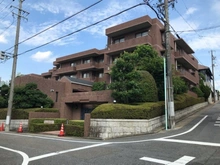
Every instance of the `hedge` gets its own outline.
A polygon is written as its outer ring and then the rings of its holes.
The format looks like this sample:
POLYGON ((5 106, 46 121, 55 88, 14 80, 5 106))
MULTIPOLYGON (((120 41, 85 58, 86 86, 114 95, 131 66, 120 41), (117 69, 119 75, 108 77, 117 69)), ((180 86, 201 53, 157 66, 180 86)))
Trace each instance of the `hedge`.
POLYGON ((64 125, 64 131, 66 136, 74 136, 83 137, 84 135, 84 121, 82 120, 69 120, 67 125, 66 122, 67 124, 67 119, 57 118, 34 118, 36 119, 31 119, 29 122, 29 132, 37 133, 40 132, 51 131, 60 130, 62 122, 64 125), (44 124, 45 119, 46 120, 53 120, 54 122, 54 124, 44 124))
MULTIPOLYGON (((11 119, 28 119, 29 115, 29 113, 23 110, 17 110, 13 109, 11 115, 11 119)), ((8 109, 7 109, 3 108, 5 109, 0 109, 0 119, 6 119, 8 109)))
MULTIPOLYGON (((11 119, 28 119, 29 117, 29 112, 59 112, 59 110, 55 108, 31 108, 29 109, 12 109, 11 119)), ((4 108, 0 109, 0 119, 6 119, 8 109, 7 108, 4 108)))
MULTIPOLYGON (((157 102, 153 103, 145 103, 136 105, 120 104, 111 104, 113 103, 107 104, 103 104, 94 109, 91 114, 91 118, 113 119, 150 119, 159 116, 164 115, 164 102, 157 102)), ((174 102, 175 106, 175 111, 184 109, 184 108, 200 103, 204 102, 204 98, 195 98, 186 94, 182 94, 184 95, 177 95, 174 102)))

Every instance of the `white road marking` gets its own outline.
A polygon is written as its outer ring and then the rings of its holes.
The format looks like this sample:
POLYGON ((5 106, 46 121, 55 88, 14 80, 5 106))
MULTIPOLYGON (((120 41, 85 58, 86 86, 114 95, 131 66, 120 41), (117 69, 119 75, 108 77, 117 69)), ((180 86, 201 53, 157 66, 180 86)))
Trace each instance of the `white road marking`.
POLYGON ((29 161, 32 161, 45 158, 53 156, 62 154, 70 152, 82 150, 91 148, 107 145, 112 143, 99 143, 101 144, 96 144, 88 146, 76 148, 62 151, 54 152, 42 155, 37 156, 35 157, 29 158, 29 161))
POLYGON ((188 156, 184 156, 179 159, 173 162, 168 161, 159 159, 152 158, 148 157, 143 157, 139 159, 142 160, 156 163, 160 164, 169 165, 186 165, 186 164, 196 158, 194 157, 188 156))
POLYGON ((220 143, 216 143, 206 142, 195 141, 183 140, 174 139, 170 139, 158 138, 160 139, 155 139, 153 140, 158 141, 173 142, 177 143, 192 144, 200 145, 209 146, 220 147, 220 143))
POLYGON ((214 124, 214 126, 220 126, 220 124, 214 124))
POLYGON ((29 158, 27 154, 21 151, 16 150, 8 148, 1 146, 0 147, 0 148, 6 150, 20 154, 23 158, 23 160, 22 165, 28 165, 29 161, 29 158))
POLYGON ((220 123, 220 121, 216 121, 215 123, 220 123))
POLYGON ((168 138, 170 138, 180 136, 188 133, 192 131, 198 126, 200 125, 198 124, 200 124, 209 116, 207 115, 205 116, 195 125, 193 127, 187 131, 177 134, 169 136, 163 137, 163 139, 168 138))
POLYGON ((177 160, 172 163, 168 164, 171 165, 186 165, 186 164, 196 158, 194 157, 188 156, 185 156, 181 157, 181 158, 177 160))
POLYGON ((218 117, 217 120, 220 120, 220 117, 218 117))

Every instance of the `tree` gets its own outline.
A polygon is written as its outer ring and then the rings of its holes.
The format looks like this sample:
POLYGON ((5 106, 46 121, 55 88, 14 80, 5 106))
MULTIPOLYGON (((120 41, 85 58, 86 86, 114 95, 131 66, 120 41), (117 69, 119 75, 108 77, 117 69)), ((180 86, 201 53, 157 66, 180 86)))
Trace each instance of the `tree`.
POLYGON ((43 106, 44 107, 48 107, 46 108, 52 107, 53 103, 53 101, 49 98, 48 98, 46 94, 42 93, 38 88, 37 90, 37 84, 33 83, 29 83, 24 86, 16 87, 15 86, 14 95, 13 104, 14 108, 34 108, 43 106))
POLYGON ((94 82, 92 87, 92 91, 96 91, 105 90, 106 88, 106 83, 104 82, 94 82))
POLYGON ((181 94, 186 93, 187 89, 187 86, 184 80, 178 76, 173 76, 173 82, 174 94, 181 94))
POLYGON ((140 70, 144 70, 149 72, 154 78, 157 85, 158 92, 158 96, 159 100, 164 100, 164 71, 163 58, 161 58, 155 50, 149 45, 140 45, 142 46, 138 46, 134 52, 135 53, 137 54, 137 69, 140 70))
POLYGON ((131 53, 125 52, 120 57, 112 68, 111 73, 112 81, 113 81, 110 85, 110 89, 112 89, 113 90, 112 97, 118 101, 116 102, 127 103, 140 102, 153 101, 157 101, 157 95, 156 93, 156 98, 152 97, 149 100, 149 97, 146 97, 150 90, 155 90, 157 94, 157 89, 153 88, 150 88, 153 86, 142 80, 144 79, 145 81, 147 76, 150 81, 152 81, 151 84, 155 84, 155 88, 156 86, 155 82, 152 76, 147 72, 144 73, 139 71, 138 64, 141 64, 141 58, 143 57, 136 52, 131 53))
POLYGON ((8 85, 5 84, 1 86, 0 89, 0 108, 6 108, 8 106, 8 102, 9 92, 10 89, 8 85))

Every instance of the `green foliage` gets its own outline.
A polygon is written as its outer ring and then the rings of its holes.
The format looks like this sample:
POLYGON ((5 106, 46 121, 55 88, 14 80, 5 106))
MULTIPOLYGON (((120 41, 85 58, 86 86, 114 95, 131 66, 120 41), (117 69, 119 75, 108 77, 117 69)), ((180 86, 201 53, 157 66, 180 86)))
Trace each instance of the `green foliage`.
MULTIPOLYGON (((14 109, 12 110, 11 119, 28 119, 29 115, 29 113, 23 110, 16 110, 14 109)), ((0 119, 6 119, 7 113, 7 109, 6 108, 4 109, 0 109, 0 119)))
POLYGON ((72 136, 83 137, 84 135, 84 127, 83 126, 73 125, 64 125, 64 131, 66 136, 72 136))
POLYGON ((0 89, 0 108, 6 108, 8 105, 9 89, 10 90, 8 85, 5 84, 1 86, 0 89))
POLYGON ((34 110, 36 111, 34 112, 59 112, 59 110, 55 108, 39 108, 34 110))
POLYGON ((202 81, 205 81, 205 75, 203 73, 199 73, 199 76, 202 81))
MULTIPOLYGON (((157 90, 154 79, 147 71, 143 72, 138 70, 142 67, 138 68, 137 66, 142 63, 142 59, 144 55, 145 47, 148 49, 153 49, 148 46, 144 45, 146 46, 141 46, 136 49, 140 51, 140 55, 135 51, 132 53, 124 52, 120 57, 112 68, 111 72, 112 82, 109 87, 113 90, 112 95, 113 98, 117 100, 117 102, 122 103, 131 103, 138 102, 153 101, 157 101, 157 90), (156 91, 156 95, 155 97, 155 93, 156 91)), ((154 54, 150 54, 147 56, 151 57, 152 56, 157 56, 154 54)))
POLYGON ((150 119, 164 114, 164 103, 162 102, 159 102, 155 103, 145 103, 137 105, 119 104, 103 104, 99 106, 94 110, 93 110, 91 114, 91 118, 95 118, 114 119, 150 119))
POLYGON ((106 83, 104 82, 94 82, 92 87, 92 91, 99 91, 107 89, 106 88, 106 83))
POLYGON ((207 100, 210 95, 211 91, 210 87, 206 86, 208 85, 200 84, 200 88, 201 90, 204 94, 205 101, 206 100, 207 100))
POLYGON ((137 54, 137 65, 136 65, 138 70, 144 70, 149 72, 154 78, 157 85, 158 93, 159 100, 164 100, 164 69, 163 58, 161 58, 155 50, 149 45, 140 45, 142 46, 138 46, 134 52, 135 53, 137 54))
MULTIPOLYGON (((135 105, 121 104, 103 104, 94 109, 91 113, 91 118, 113 119, 150 119, 159 116, 164 115, 164 102, 152 102, 150 103, 144 103, 135 105)), ((195 98, 186 94, 181 94, 183 95, 176 95, 174 103, 175 103, 175 111, 183 109, 196 104, 204 102, 204 98, 195 98)))
POLYGON ((39 90, 37 89, 37 85, 33 83, 29 83, 24 86, 18 87, 15 88, 14 93, 14 99, 13 104, 14 108, 18 109, 21 108, 31 108, 40 107, 42 106, 46 108, 49 108, 53 106, 53 101, 49 98, 43 93, 39 90))
POLYGON ((84 126, 84 120, 70 120, 69 119, 68 124, 72 125, 85 127, 84 126))
POLYGON ((174 75, 173 80, 174 94, 182 94, 187 92, 187 88, 188 89, 186 84, 184 80, 181 78, 177 76, 175 76, 174 75))
POLYGON ((204 94, 199 87, 194 87, 193 86, 192 91, 196 93, 198 97, 203 97, 204 95, 204 94))
POLYGON ((175 96, 175 101, 174 103, 175 111, 180 110, 181 110, 188 107, 196 104, 201 103, 205 101, 204 98, 196 98, 191 96, 187 94, 181 94, 183 95, 179 95, 175 96))

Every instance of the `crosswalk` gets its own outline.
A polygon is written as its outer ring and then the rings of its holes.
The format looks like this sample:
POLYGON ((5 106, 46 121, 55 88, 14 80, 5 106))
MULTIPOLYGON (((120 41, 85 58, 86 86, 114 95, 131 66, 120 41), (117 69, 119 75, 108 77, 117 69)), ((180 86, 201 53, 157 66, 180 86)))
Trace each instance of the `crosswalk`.
POLYGON ((219 116, 215 122, 214 126, 216 126, 220 127, 220 118, 219 116))

